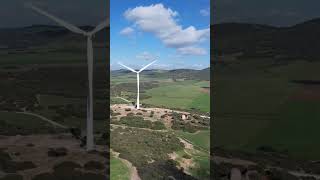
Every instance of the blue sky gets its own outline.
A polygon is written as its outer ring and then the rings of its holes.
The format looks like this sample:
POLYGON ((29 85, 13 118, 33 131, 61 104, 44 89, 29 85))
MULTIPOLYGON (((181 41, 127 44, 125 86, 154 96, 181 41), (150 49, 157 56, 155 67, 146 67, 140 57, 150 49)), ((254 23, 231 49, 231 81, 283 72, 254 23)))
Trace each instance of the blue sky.
POLYGON ((183 68, 202 69, 210 66, 210 35, 209 31, 210 19, 210 0, 191 0, 187 2, 183 0, 164 0, 160 1, 154 0, 139 0, 121 1, 111 0, 110 3, 110 57, 112 70, 121 69, 117 62, 121 62, 131 67, 138 69, 155 59, 159 60, 149 68, 156 69, 178 69, 183 68))

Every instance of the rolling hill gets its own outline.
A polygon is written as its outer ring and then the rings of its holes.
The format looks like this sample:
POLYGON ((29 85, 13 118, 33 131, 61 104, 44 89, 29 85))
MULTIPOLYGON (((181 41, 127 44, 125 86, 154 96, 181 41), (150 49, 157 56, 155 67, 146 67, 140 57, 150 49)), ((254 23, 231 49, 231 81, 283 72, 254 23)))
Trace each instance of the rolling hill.
MULTIPOLYGON (((72 42, 85 42, 85 38, 80 35, 75 34, 69 31, 64 28, 59 26, 41 25, 32 25, 32 26, 17 28, 4 28, 0 29, 0 38, 1 40, 0 45, 0 49, 25 49, 37 46, 42 46, 47 45, 53 42, 58 43, 64 43, 64 44, 72 42)), ((97 33, 94 39, 96 45, 102 43, 106 47, 109 41, 108 30, 110 28, 105 28, 105 29, 97 33)), ((80 28, 84 30, 88 31, 94 28, 90 26, 81 26, 80 28)))
MULTIPOLYGON (((165 70, 160 70, 156 69, 150 70, 146 70, 142 73, 145 75, 154 76, 159 76, 169 78, 179 79, 196 80, 200 80, 209 81, 210 79, 210 68, 206 68, 201 70, 189 69, 185 69, 165 70)), ((121 69, 119 70, 115 70, 111 71, 111 74, 114 76, 124 75, 127 74, 131 74, 131 71, 121 69)))
POLYGON ((320 42, 316 40, 320 38, 319 30, 320 32, 320 19, 312 19, 312 20, 304 22, 288 27, 279 27, 257 24, 235 23, 227 23, 215 24, 210 27, 214 29, 213 34, 215 38, 213 41, 214 47, 213 52, 218 56, 229 54, 235 54, 239 58, 256 58, 258 57, 263 58, 270 57, 276 60, 288 60, 297 59, 314 60, 320 57, 320 53, 318 50, 320 47, 320 42))

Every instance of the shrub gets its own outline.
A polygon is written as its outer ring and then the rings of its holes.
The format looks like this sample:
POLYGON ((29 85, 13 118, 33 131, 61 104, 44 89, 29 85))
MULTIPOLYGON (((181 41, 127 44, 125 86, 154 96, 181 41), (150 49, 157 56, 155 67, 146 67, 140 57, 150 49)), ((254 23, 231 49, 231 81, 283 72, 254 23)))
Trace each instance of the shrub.
POLYGON ((43 174, 39 174, 35 176, 32 180, 57 180, 59 179, 52 174, 50 173, 41 173, 43 174))
POLYGON ((67 149, 62 147, 63 148, 50 148, 48 152, 48 156, 51 157, 58 157, 67 155, 68 151, 67 149))
POLYGON ((100 162, 96 161, 91 161, 87 162, 84 166, 85 169, 90 170, 100 170, 104 169, 104 165, 100 162))
POLYGON ((152 129, 159 130, 166 129, 165 125, 161 122, 159 121, 155 121, 154 123, 153 121, 153 125, 152 129))
POLYGON ((8 174, 6 175, 0 179, 1 180, 23 180, 23 176, 22 176, 18 174, 8 174))
POLYGON ((132 113, 128 113, 127 116, 134 116, 134 113, 130 112, 132 113))
POLYGON ((182 157, 186 159, 191 159, 192 157, 190 155, 186 154, 185 153, 182 157))
POLYGON ((151 111, 150 116, 151 117, 155 116, 154 115, 154 111, 151 111))
POLYGON ((25 170, 30 169, 36 168, 36 166, 33 162, 29 161, 26 161, 22 162, 15 162, 16 170, 21 171, 25 170))

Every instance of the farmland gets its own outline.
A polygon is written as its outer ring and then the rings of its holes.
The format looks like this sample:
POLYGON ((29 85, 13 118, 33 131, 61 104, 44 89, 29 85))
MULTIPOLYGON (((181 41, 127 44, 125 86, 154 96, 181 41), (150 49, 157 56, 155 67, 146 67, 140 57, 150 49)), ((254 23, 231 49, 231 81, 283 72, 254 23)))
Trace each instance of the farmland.
MULTIPOLYGON (((215 115, 214 119, 213 138, 213 151, 217 157, 216 162, 220 162, 220 157, 234 157, 223 161, 227 164, 218 163, 216 169, 218 175, 225 168, 237 167, 236 163, 236 159, 249 160, 256 163, 256 170, 262 174, 264 173, 258 167, 266 168, 272 166, 283 168, 284 175, 293 176, 288 172, 296 172, 296 169, 301 169, 302 172, 307 172, 313 175, 319 173, 316 169, 320 166, 311 162, 320 159, 320 145, 317 139, 319 111, 319 89, 318 78, 320 74, 317 70, 320 66, 320 63, 300 60, 290 61, 279 65, 269 64, 274 61, 271 59, 246 58, 248 59, 239 59, 224 62, 224 65, 216 63, 213 81, 215 87, 213 94, 215 101, 213 112, 215 115)), ((237 166, 248 167, 246 163, 237 166)), ((296 178, 294 177, 282 177, 285 179, 296 178)), ((276 174, 277 170, 271 173, 276 174)))
MULTIPOLYGON (((191 110, 196 110, 203 113, 209 112, 210 108, 210 97, 209 90, 205 88, 210 88, 209 81, 204 76, 199 79, 192 79, 193 77, 189 75, 185 75, 183 71, 178 73, 174 71, 170 72, 164 71, 158 71, 154 70, 142 75, 140 79, 141 87, 141 99, 142 103, 146 105, 170 108, 174 109, 191 110), (175 79, 174 77, 179 77, 179 79, 175 79)), ((136 78, 134 75, 130 75, 126 72, 112 72, 111 75, 111 94, 113 97, 120 96, 134 102, 136 95, 136 78)), ((208 76, 210 74, 205 74, 208 76)), ((200 71, 196 73, 200 73, 200 71)))
POLYGON ((220 72, 218 65, 215 79, 216 87, 214 94, 215 98, 216 130, 215 136, 216 142, 215 146, 221 146, 233 149, 240 149, 253 152, 261 146, 270 146, 281 152, 287 151, 291 155, 297 158, 308 159, 316 159, 320 157, 318 153, 320 145, 317 142, 315 134, 317 131, 317 119, 320 114, 316 112, 319 105, 316 99, 306 97, 317 93, 317 85, 299 84, 291 81, 296 80, 313 79, 318 72, 315 67, 319 67, 320 63, 311 63, 299 61, 286 65, 266 68, 258 62, 251 61, 243 65, 230 63, 224 70, 224 74, 220 72), (307 154, 303 153, 303 148, 311 149, 311 146, 314 151, 307 154), (241 68, 248 69, 240 72, 241 68), (235 70, 239 70, 235 75, 235 70), (258 69, 259 65, 263 67, 258 69), (234 135, 230 137, 230 133, 234 135))

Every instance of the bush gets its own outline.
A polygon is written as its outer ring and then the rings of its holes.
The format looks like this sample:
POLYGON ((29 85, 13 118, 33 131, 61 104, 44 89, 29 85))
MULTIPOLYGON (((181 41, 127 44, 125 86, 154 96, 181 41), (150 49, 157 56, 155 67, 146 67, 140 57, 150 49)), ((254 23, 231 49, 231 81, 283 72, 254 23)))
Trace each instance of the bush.
POLYGON ((59 179, 52 174, 50 173, 41 173, 43 174, 39 174, 35 176, 32 180, 57 180, 59 179))
POLYGON ((104 169, 104 165, 100 162, 96 161, 91 161, 87 162, 84 166, 85 169, 90 170, 100 170, 104 169))
POLYGON ((130 112, 132 113, 128 113, 127 116, 134 116, 134 113, 130 112))
POLYGON ((81 165, 72 161, 65 161, 63 162, 62 162, 58 164, 57 163, 54 167, 54 170, 59 170, 59 168, 68 169, 72 169, 72 170, 76 168, 81 168, 81 165))
POLYGON ((23 176, 22 176, 18 174, 8 174, 4 176, 5 177, 0 178, 0 180, 23 180, 23 176))
POLYGON ((151 111, 150 116, 151 117, 155 116, 154 115, 154 111, 151 111))
POLYGON ((164 129, 166 128, 163 123, 159 121, 153 122, 148 120, 144 120, 144 118, 140 116, 124 116, 126 117, 121 117, 119 123, 122 124, 133 127, 144 128, 146 128, 158 130, 164 129))
POLYGON ((48 156, 51 157, 55 157, 66 156, 68 152, 68 151, 67 149, 62 147, 63 148, 50 148, 48 152, 48 156))
POLYGON ((161 122, 159 121, 155 121, 154 123, 153 121, 153 125, 152 129, 159 130, 166 129, 165 125, 161 122))
POLYGON ((30 169, 36 168, 36 166, 33 162, 29 161, 26 161, 22 162, 15 162, 16 170, 21 171, 25 170, 30 169))
POLYGON ((190 155, 186 154, 185 153, 182 157, 186 159, 191 159, 192 157, 190 155))

